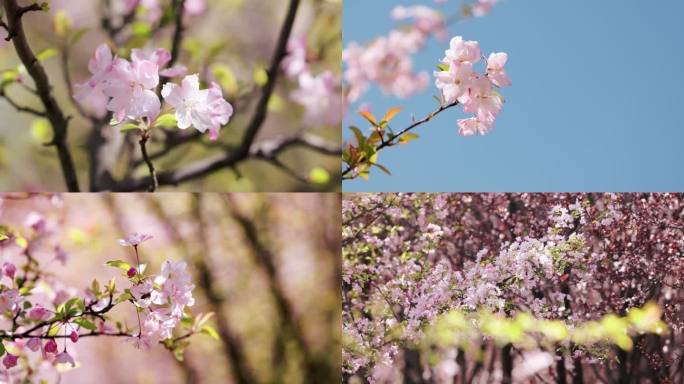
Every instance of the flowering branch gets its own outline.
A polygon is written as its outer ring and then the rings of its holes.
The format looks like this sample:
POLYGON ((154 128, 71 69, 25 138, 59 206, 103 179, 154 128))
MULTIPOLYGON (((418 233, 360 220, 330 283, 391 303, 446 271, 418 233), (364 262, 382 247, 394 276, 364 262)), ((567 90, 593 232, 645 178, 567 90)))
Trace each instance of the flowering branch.
MULTIPOLYGON (((386 139, 385 139, 383 134, 380 138, 380 142, 373 148, 372 153, 376 154, 384 148, 407 142, 405 134, 425 123, 426 123, 442 112, 458 105, 458 100, 449 104, 443 105, 422 119, 417 121, 397 132, 392 134, 386 139)), ((355 161, 347 162, 348 165, 342 173, 342 179, 347 180, 354 179, 357 175, 348 175, 356 168, 358 168, 364 157, 359 157, 355 161)), ((351 154, 355 152, 348 147, 345 151, 348 155, 350 160, 354 160, 351 154)), ((382 127, 376 126, 377 129, 382 127)))
POLYGON ((36 85, 37 94, 45 108, 45 114, 50 122, 53 130, 53 138, 49 144, 56 147, 62 170, 69 192, 79 192, 79 185, 71 153, 67 143, 67 132, 69 118, 65 116, 52 94, 52 88, 44 69, 32 51, 27 42, 22 22, 22 17, 26 12, 40 10, 44 8, 36 3, 21 8, 15 0, 7 0, 3 2, 7 19, 8 40, 12 41, 18 56, 36 85))

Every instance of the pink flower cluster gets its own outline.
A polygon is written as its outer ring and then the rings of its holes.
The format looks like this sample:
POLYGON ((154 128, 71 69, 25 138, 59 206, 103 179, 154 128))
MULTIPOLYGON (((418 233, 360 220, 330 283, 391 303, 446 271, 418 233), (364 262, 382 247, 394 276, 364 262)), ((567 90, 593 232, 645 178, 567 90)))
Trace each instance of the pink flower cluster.
POLYGON ((495 120, 504 103, 503 97, 493 87, 503 87, 511 85, 511 81, 504 71, 504 66, 507 60, 507 53, 491 53, 486 62, 486 71, 484 75, 478 74, 472 67, 482 59, 479 43, 475 41, 466 41, 460 36, 455 36, 450 43, 450 48, 446 50, 445 56, 441 61, 440 70, 434 72, 436 86, 440 89, 445 103, 450 104, 458 102, 463 105, 466 112, 473 113, 475 117, 458 120, 459 133, 464 136, 479 134, 483 135, 493 128, 495 120))
MULTIPOLYGON (((161 76, 174 77, 185 75, 187 69, 181 64, 170 68, 164 68, 172 59, 168 51, 162 48, 150 53, 137 49, 132 49, 130 61, 114 56, 108 45, 102 44, 97 49, 88 66, 92 76, 87 82, 77 85, 76 100, 83 100, 87 98, 98 106, 114 113, 114 122, 119 123, 130 120, 143 124, 147 128, 152 127, 160 114, 162 105, 156 92, 161 76)), ((198 75, 187 75, 182 81, 182 86, 166 82, 161 93, 167 103, 175 109, 175 116, 179 128, 186 129, 191 125, 200 132, 208 131, 211 139, 216 139, 220 128, 228 122, 233 112, 232 106, 223 99, 221 88, 213 82, 208 89, 200 90, 198 75)))
POLYGON ((288 54, 282 62, 282 69, 287 77, 297 82, 298 88, 289 93, 291 99, 305 108, 304 123, 310 127, 323 125, 327 126, 338 125, 342 119, 342 112, 341 79, 330 70, 326 70, 314 76, 307 60, 308 56, 308 48, 306 39, 301 37, 292 37, 288 43, 288 54))
POLYGON ((446 27, 444 17, 440 12, 429 7, 417 5, 408 7, 398 6, 392 10, 391 15, 395 20, 403 20, 412 18, 414 22, 409 28, 392 30, 387 36, 380 37, 364 47, 352 41, 343 52, 342 59, 345 66, 344 78, 348 87, 346 95, 348 102, 356 102, 372 83, 376 83, 385 93, 401 98, 406 98, 426 88, 430 79, 426 72, 414 73, 412 56, 425 45, 428 38, 433 35, 441 39, 446 38, 446 27))
POLYGON ((195 284, 192 284, 191 277, 186 270, 187 264, 183 262, 166 261, 163 265, 161 273, 132 286, 130 289, 135 301, 136 306, 143 309, 145 317, 138 337, 129 338, 138 348, 142 346, 149 348, 152 344, 172 337, 174 329, 184 315, 185 307, 194 305, 195 300, 191 294, 195 284))

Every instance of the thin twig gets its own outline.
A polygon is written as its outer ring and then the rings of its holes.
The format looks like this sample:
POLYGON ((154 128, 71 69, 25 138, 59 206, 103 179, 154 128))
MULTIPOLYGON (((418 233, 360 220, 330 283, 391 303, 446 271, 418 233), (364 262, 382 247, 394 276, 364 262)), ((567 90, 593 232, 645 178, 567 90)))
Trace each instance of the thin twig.
MULTIPOLYGON (((407 133, 421 125, 430 121, 436 116, 444 111, 453 107, 459 104, 457 101, 450 104, 442 105, 436 110, 429 114, 424 118, 420 120, 416 121, 410 125, 396 133, 390 140, 384 141, 376 147, 376 152, 378 152, 384 148, 389 146, 393 146, 397 144, 397 140, 401 138, 401 136, 407 133)), ((348 166, 342 173, 343 180, 348 180, 354 177, 344 177, 352 171, 355 167, 348 166)))
POLYGON ((4 98, 13 108, 20 112, 23 112, 31 114, 37 116, 41 117, 45 117, 46 116, 45 112, 39 111, 35 109, 28 107, 20 106, 3 91, 5 90, 0 90, 0 97, 4 98))
POLYGON ((142 156, 144 160, 148 167, 149 173, 150 173, 151 183, 148 190, 151 192, 155 192, 159 185, 155 168, 153 163, 150 159, 147 152, 146 144, 149 139, 149 134, 146 130, 142 135, 139 141, 142 156))

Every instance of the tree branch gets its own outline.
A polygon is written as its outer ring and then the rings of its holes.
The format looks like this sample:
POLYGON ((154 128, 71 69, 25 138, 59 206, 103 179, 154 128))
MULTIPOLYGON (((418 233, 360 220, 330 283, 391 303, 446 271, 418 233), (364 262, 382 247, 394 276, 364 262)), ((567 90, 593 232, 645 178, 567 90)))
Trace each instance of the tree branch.
POLYGON ((44 106, 46 116, 53 128, 53 138, 50 144, 56 147, 62 170, 69 192, 79 192, 78 180, 71 153, 67 143, 67 134, 68 120, 52 95, 52 89, 45 70, 35 56, 28 44, 22 23, 22 15, 29 11, 43 9, 37 3, 24 7, 20 7, 15 0, 5 0, 3 3, 7 17, 8 33, 7 39, 12 41, 18 56, 36 85, 37 94, 44 106))
POLYGON ((35 109, 28 107, 21 106, 19 105, 5 93, 4 89, 0 91, 0 97, 4 98, 13 108, 20 112, 23 112, 31 114, 37 116, 42 117, 46 117, 45 112, 39 111, 35 109))
MULTIPOLYGON (((218 170, 234 166, 243 161, 251 158, 271 161, 278 158, 275 157, 286 149, 297 146, 302 146, 324 154, 339 155, 342 150, 338 147, 327 143, 321 138, 309 135, 303 135, 277 139, 266 141, 259 145, 254 145, 247 156, 239 158, 232 157, 232 152, 197 161, 175 171, 157 173, 158 185, 175 185, 201 177, 218 170)), ((125 192, 144 190, 152 181, 150 177, 125 180, 114 186, 114 191, 125 192)))
POLYGON ((147 165, 150 175, 151 181, 152 181, 149 187, 148 192, 155 192, 159 185, 155 168, 147 153, 146 144, 149 138, 149 133, 147 132, 143 132, 139 142, 140 147, 142 156, 144 160, 147 165))
MULTIPOLYGON (((400 131, 390 140, 381 142, 376 148, 376 153, 386 147, 393 146, 397 144, 396 140, 400 139, 402 135, 409 132, 417 127, 430 121, 436 116, 444 111, 453 107, 459 104, 458 101, 450 104, 445 105, 441 105, 438 109, 429 114, 424 118, 420 120, 413 123, 400 131)), ((351 179, 354 177, 346 177, 355 167, 348 166, 342 173, 343 180, 351 179)))

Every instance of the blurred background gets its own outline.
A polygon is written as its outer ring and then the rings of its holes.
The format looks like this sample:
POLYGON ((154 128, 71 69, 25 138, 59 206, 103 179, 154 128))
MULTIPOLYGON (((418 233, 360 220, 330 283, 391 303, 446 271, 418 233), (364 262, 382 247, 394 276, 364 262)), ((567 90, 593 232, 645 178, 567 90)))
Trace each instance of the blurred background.
MULTIPOLYGON (((191 73, 200 73, 202 77, 221 83, 226 99, 236 108, 230 124, 221 130, 220 143, 210 142, 206 136, 192 139, 189 145, 178 146, 155 162, 158 172, 171 171, 196 160, 216 155, 239 143, 246 125, 251 119, 259 94, 256 90, 272 58, 279 32, 287 12, 288 1, 256 0, 206 0, 206 11, 186 17, 183 43, 178 63, 186 65, 191 73)), ((57 31, 67 25, 71 31, 79 31, 80 39, 69 46, 66 63, 72 83, 83 83, 89 76, 87 65, 97 46, 104 42, 117 47, 126 55, 131 48, 170 48, 173 28, 170 22, 160 29, 156 21, 149 21, 151 16, 141 10, 121 32, 109 33, 100 25, 105 20, 115 26, 122 24, 126 0, 51 0, 49 12, 32 12, 24 16, 29 43, 35 53, 48 49, 64 47, 64 40, 57 31)), ((286 149, 278 158, 303 180, 298 180, 276 165, 262 160, 248 160, 234 168, 212 173, 207 177, 167 189, 186 191, 339 191, 339 158, 300 147, 286 149)), ((49 126, 32 115, 19 113, 4 100, 0 99, 0 191, 66 191, 54 148, 42 145, 52 137, 49 126)), ((43 61, 59 104, 66 114, 73 117, 69 125, 69 139, 82 190, 88 190, 92 152, 100 140, 108 143, 99 153, 101 165, 116 179, 149 175, 137 148, 137 135, 130 133, 125 136, 106 124, 95 130, 91 121, 82 117, 69 100, 63 69, 65 65, 61 52, 43 61)), ((327 69, 339 76, 341 68, 341 0, 302 0, 291 37, 306 38, 310 49, 310 66, 315 75, 327 69)), ((289 99, 290 92, 298 87, 295 81, 280 77, 269 105, 267 118, 255 141, 260 142, 305 131, 339 148, 341 138, 338 125, 303 127, 304 108, 289 99)), ((42 105, 22 84, 15 82, 8 85, 3 82, 4 91, 18 104, 42 110, 42 105)), ((0 66, 3 76, 18 68, 20 63, 12 45, 4 41, 5 32, 0 30, 0 66)), ((178 129, 169 130, 171 134, 157 130, 149 144, 149 153, 157 152, 166 138, 177 138, 178 129)), ((29 76, 19 68, 21 80, 30 87, 32 83, 29 76)), ((171 0, 162 0, 159 4, 167 8, 171 0)), ((192 128, 181 134, 192 136, 192 128)))
MULTIPOLYGON (((195 284, 193 314, 216 312, 211 322, 220 335, 220 342, 204 334, 192 336, 183 361, 177 361, 172 353, 156 345, 148 351, 138 350, 125 341, 102 337, 84 338, 70 348, 81 367, 63 373, 62 383, 280 383, 339 382, 341 313, 340 280, 340 197, 336 194, 177 194, 130 194, 0 195, 0 224, 22 229, 29 215, 40 214, 47 220, 53 238, 69 255, 65 266, 55 262, 50 250, 36 252, 36 258, 65 284, 82 293, 94 277, 104 283, 116 275, 120 286, 125 283, 117 271, 104 265, 105 261, 117 259, 131 262, 136 259, 131 247, 121 247, 116 240, 132 232, 148 233, 154 237, 139 246, 141 259, 149 264, 149 271, 156 274, 166 258, 187 261, 195 284)), ((120 305, 111 312, 112 318, 136 322, 131 305, 120 305)), ((0 249, 2 260, 7 261, 9 255, 0 249)))

